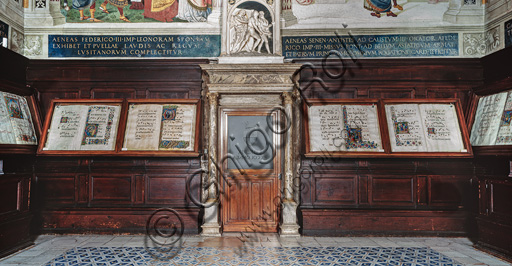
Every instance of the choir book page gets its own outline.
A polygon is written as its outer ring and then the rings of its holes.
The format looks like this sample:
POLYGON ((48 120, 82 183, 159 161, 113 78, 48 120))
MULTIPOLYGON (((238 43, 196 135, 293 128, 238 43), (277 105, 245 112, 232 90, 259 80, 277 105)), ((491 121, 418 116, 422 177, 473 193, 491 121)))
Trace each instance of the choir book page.
POLYGON ((161 121, 163 106, 158 104, 130 104, 129 106, 123 150, 158 150, 161 127, 161 121))
POLYGON ((327 151, 342 151, 346 150, 343 144, 342 129, 343 127, 342 122, 341 105, 315 105, 310 107, 309 108, 308 117, 310 145, 310 152, 327 151))
POLYGON ((420 104, 419 106, 421 113, 421 118, 423 119, 425 139, 426 141, 427 151, 432 152, 467 152, 464 148, 462 137, 456 112, 455 105, 451 104, 420 104))
MULTIPOLYGON (((20 144, 37 145, 37 139, 32 121, 31 114, 26 99, 21 96, 10 93, 2 92, 0 101, 2 102, 0 109, 2 109, 0 112, 2 116, 6 115, 7 119, 1 117, 2 127, 8 135, 9 130, 14 136, 14 142, 9 142, 15 144, 20 144), (10 127, 10 130, 5 128, 10 127)), ((10 139, 10 136, 5 136, 10 139)))
POLYGON ((391 149, 392 152, 422 152, 427 151, 427 148, 423 124, 421 120, 418 104, 387 104, 385 107, 388 129, 390 137, 391 149))
POLYGON ((502 113, 501 118, 499 121, 499 128, 496 140, 496 145, 511 145, 512 143, 512 93, 508 91, 508 94, 506 102, 502 113))
POLYGON ((159 150, 177 150, 192 151, 194 150, 195 128, 194 128, 196 120, 196 105, 168 104, 162 106, 161 124, 161 134, 159 144, 159 150))
POLYGON ((500 93, 483 97, 479 100, 471 133, 470 141, 473 146, 495 145, 500 125, 500 121, 502 117, 505 104, 507 100, 507 92, 500 93))
POLYGON ((65 105, 57 104, 54 109, 54 110, 44 150, 79 150, 84 130, 87 117, 88 106, 84 105, 65 105))
POLYGON ((316 105, 309 108, 310 151, 364 151, 383 152, 378 121, 377 108, 375 105, 316 105))
POLYGON ((16 143, 16 139, 11 122, 10 116, 6 104, 4 100, 4 93, 0 91, 0 144, 14 144, 16 143))
POLYGON ((115 150, 116 138, 121 106, 97 105, 88 106, 87 117, 81 142, 80 150, 115 150))

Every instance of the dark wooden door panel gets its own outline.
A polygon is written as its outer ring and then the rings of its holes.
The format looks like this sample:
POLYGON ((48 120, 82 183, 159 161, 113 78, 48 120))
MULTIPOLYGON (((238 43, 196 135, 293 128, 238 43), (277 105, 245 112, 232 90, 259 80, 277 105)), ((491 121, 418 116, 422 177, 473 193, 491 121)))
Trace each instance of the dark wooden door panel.
POLYGON ((222 166, 228 176, 223 183, 224 192, 221 203, 223 230, 227 232, 276 232, 279 221, 279 210, 280 206, 279 193, 279 182, 278 175, 281 169, 280 143, 281 134, 273 134, 268 126, 267 115, 271 117, 270 121, 279 122, 278 112, 270 113, 270 109, 254 109, 252 110, 223 110, 221 126, 224 133, 220 141, 221 145, 220 158, 226 158, 228 152, 235 159, 224 162, 222 166))
POLYGON ((278 217, 278 207, 275 203, 281 202, 276 200, 274 195, 277 195, 277 185, 274 179, 264 178, 252 177, 247 179, 229 179, 225 184, 225 192, 223 200, 224 220, 224 231, 263 232, 273 232, 277 229, 278 217))

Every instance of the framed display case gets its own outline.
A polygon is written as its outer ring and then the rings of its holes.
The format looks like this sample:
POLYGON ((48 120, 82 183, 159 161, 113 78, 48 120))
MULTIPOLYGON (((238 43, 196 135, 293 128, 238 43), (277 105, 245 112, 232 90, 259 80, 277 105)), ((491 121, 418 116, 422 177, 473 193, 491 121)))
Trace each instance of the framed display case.
POLYGON ((481 155, 512 155, 512 90, 508 90, 484 96, 479 96, 475 95, 470 113, 469 126, 470 124, 470 141, 476 154, 481 155))
POLYGON ((309 100, 311 106, 305 106, 306 144, 306 158, 324 154, 336 157, 442 157, 446 156, 465 157, 472 157, 472 152, 459 101, 455 99, 367 99, 361 100, 343 99, 309 100))
POLYGON ((199 135, 198 131, 200 127, 200 101, 195 99, 165 99, 141 100, 127 100, 126 107, 125 123, 123 123, 121 145, 119 155, 140 155, 163 156, 198 156, 199 135))
POLYGON ((33 95, 31 96, 23 96, 6 91, 2 91, 0 86, 0 153, 7 154, 35 154, 37 149, 38 141, 41 132, 40 125, 39 109, 33 95))
POLYGON ((98 100, 73 100, 52 100, 45 122, 44 129, 38 151, 39 154, 54 155, 82 155, 86 154, 95 155, 112 155, 116 153, 116 142, 118 139, 118 131, 120 119, 122 114, 123 100, 110 99, 98 100))
POLYGON ((198 156, 198 135, 196 131, 199 127, 199 100, 179 99, 138 99, 130 100, 104 99, 96 100, 53 100, 45 122, 44 131, 38 153, 44 155, 83 155, 106 156, 198 156))

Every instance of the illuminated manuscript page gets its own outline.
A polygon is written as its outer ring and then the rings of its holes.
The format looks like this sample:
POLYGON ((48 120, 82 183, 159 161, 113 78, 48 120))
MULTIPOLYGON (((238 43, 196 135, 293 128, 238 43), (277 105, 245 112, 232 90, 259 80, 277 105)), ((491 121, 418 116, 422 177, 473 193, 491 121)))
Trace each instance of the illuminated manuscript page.
POLYGON ((392 152, 418 152, 427 151, 427 147, 425 141, 424 129, 421 120, 418 104, 387 104, 385 107, 392 152))
POLYGON ((32 121, 31 115, 28 106, 26 99, 24 97, 13 94, 8 93, 4 93, 3 99, 6 105, 17 144, 37 145, 37 139, 32 121))
POLYGON ((5 101, 3 101, 4 97, 4 93, 0 91, 0 144, 16 144, 16 139, 14 134, 13 129, 9 115, 8 109, 7 109, 5 101))
POLYGON ((454 104, 420 104, 419 106, 424 126, 424 131, 427 149, 430 152, 465 152, 458 120, 454 104))
POLYGON ((158 150, 158 146, 160 134, 162 112, 163 108, 162 105, 152 104, 132 104, 129 106, 128 115, 123 150, 158 150))
POLYGON ((508 91, 508 94, 506 102, 504 106, 504 109, 502 113, 501 118, 499 121, 499 128, 496 140, 496 145, 511 145, 512 143, 512 93, 508 91))
POLYGON ((475 146, 494 145, 495 144, 503 111, 507 97, 507 92, 504 92, 480 98, 475 116, 473 127, 472 127, 470 140, 472 145, 475 146))
POLYGON ((51 122, 51 125, 47 137, 45 150, 79 150, 82 139, 82 135, 84 131, 85 124, 87 117, 88 106, 82 105, 61 105, 59 104, 55 106, 51 122))
POLYGON ((159 144, 159 150, 178 150, 193 151, 194 149, 195 127, 194 129, 196 118, 196 105, 191 105, 169 104, 167 105, 163 105, 161 119, 162 123, 161 128, 161 134, 159 144))
POLYGON ((342 117, 343 125, 344 147, 349 151, 367 151, 384 152, 381 141, 377 111, 377 106, 373 105, 342 105, 342 117))
POLYGON ((88 108, 86 120, 81 142, 81 150, 114 150, 116 141, 117 131, 121 106, 97 105, 93 105, 88 108))
POLYGON ((339 151, 346 150, 344 145, 344 139, 342 135, 342 114, 340 105, 317 105, 309 107, 309 121, 310 151, 314 152, 319 151, 339 151))

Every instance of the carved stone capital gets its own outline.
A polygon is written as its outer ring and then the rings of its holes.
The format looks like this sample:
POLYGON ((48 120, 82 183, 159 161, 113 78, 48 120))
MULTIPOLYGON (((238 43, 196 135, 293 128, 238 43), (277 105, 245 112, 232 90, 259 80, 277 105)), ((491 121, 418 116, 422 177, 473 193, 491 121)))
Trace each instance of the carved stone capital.
POLYGON ((292 105, 293 101, 293 96, 291 92, 283 92, 282 94, 284 105, 292 105))
POLYGON ((207 97, 208 97, 209 102, 210 106, 217 106, 218 104, 218 97, 219 97, 218 93, 208 93, 207 97))

